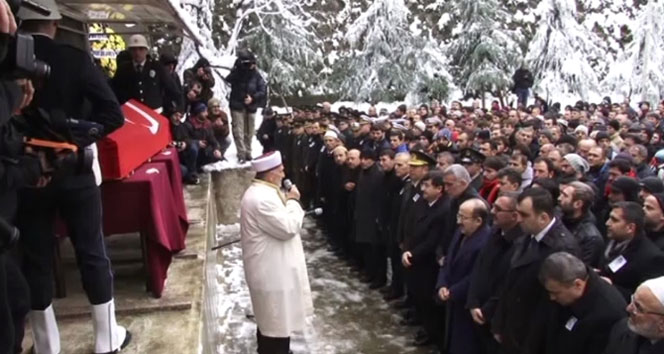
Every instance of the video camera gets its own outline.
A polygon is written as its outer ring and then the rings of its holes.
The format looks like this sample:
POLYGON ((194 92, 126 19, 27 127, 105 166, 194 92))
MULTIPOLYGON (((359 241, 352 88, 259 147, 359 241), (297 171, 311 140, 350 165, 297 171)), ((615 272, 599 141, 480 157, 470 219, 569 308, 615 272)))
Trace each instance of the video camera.
MULTIPOLYGON (((103 134, 103 126, 95 122, 67 117, 64 112, 54 110, 48 111, 32 105, 23 110, 20 116, 14 118, 15 125, 26 138, 25 145, 30 146, 33 150, 43 152, 46 158, 49 170, 59 173, 79 173, 91 171, 93 160, 92 152, 88 149, 81 149, 97 141, 103 134)), ((13 37, 6 34, 0 34, 0 77, 9 80, 25 78, 37 83, 43 82, 50 77, 51 67, 46 63, 37 59, 34 52, 34 40, 31 34, 16 33, 13 37)), ((21 7, 45 16, 51 15, 52 10, 30 0, 7 0, 18 25, 22 21, 17 15, 21 7)), ((36 87, 42 86, 36 83, 36 87)))
MULTIPOLYGON (((46 63, 35 58, 34 51, 34 40, 31 35, 20 33, 16 33, 13 37, 3 32, 0 36, 0 75, 4 78, 11 79, 26 78, 34 80, 43 80, 49 78, 51 67, 46 63)), ((45 15, 49 15, 52 11, 30 0, 7 0, 11 10, 16 20, 17 24, 20 24, 20 20, 17 16, 19 9, 24 7, 45 15)))
POLYGON ((0 254, 1 254, 10 249, 16 244, 19 238, 20 233, 18 229, 10 224, 2 218, 0 218, 0 254))

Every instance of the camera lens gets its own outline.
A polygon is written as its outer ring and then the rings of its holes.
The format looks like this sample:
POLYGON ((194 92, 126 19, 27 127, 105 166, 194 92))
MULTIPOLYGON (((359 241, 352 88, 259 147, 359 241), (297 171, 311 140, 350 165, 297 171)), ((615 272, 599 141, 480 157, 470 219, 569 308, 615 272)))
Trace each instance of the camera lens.
POLYGON ((48 78, 50 75, 51 68, 48 64, 44 62, 39 60, 35 60, 34 70, 33 75, 36 77, 41 79, 48 78))

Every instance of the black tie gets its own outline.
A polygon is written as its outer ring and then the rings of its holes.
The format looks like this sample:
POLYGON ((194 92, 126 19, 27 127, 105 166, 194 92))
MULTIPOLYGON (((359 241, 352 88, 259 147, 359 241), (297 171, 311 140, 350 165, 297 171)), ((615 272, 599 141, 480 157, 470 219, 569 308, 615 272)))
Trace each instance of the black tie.
POLYGON ((142 73, 143 66, 144 65, 140 64, 136 66, 136 69, 137 73, 142 73))

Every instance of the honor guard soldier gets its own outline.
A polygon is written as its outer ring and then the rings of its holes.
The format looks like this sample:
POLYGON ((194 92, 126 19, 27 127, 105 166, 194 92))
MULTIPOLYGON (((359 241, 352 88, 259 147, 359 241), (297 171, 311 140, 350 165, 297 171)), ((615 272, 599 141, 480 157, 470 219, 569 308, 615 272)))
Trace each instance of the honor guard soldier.
POLYGON ((50 184, 43 188, 22 190, 20 197, 17 224, 21 232, 20 244, 23 249, 23 269, 30 288, 30 301, 31 309, 28 318, 32 328, 33 342, 33 352, 39 354, 61 353, 59 334, 52 305, 53 292, 53 251, 56 240, 54 233, 56 214, 60 215, 66 225, 76 255, 84 290, 91 305, 91 314, 95 336, 94 353, 113 353, 125 347, 131 339, 131 334, 116 323, 113 295, 113 276, 109 259, 106 252, 102 227, 102 210, 100 190, 98 186, 101 180, 94 142, 122 126, 124 119, 117 100, 102 73, 94 64, 89 54, 76 48, 58 43, 54 40, 61 17, 55 0, 36 0, 37 5, 46 10, 47 14, 41 13, 22 7, 17 16, 22 19, 21 30, 33 35, 35 57, 51 66, 50 77, 43 79, 38 85, 31 108, 39 108, 55 117, 53 113, 58 112, 68 118, 73 118, 82 126, 94 126, 99 134, 86 133, 77 135, 74 139, 81 155, 84 150, 91 150, 92 158, 88 167, 75 171, 62 171, 53 176, 50 184))
POLYGON ((130 37, 128 46, 132 60, 120 64, 115 75, 111 81, 113 89, 121 105, 131 99, 135 99, 160 113, 182 111, 184 103, 182 95, 173 79, 159 62, 151 59, 148 54, 149 48, 146 38, 142 35, 137 34, 130 37))

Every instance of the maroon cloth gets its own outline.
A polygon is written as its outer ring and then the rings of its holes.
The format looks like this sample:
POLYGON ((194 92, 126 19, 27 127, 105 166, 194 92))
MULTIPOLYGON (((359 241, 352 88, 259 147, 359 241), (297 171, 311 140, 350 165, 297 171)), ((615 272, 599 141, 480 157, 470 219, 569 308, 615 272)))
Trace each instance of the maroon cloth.
POLYGON ((177 206, 182 200, 174 190, 174 184, 171 179, 167 162, 151 162, 139 167, 132 176, 120 181, 107 182, 102 185, 102 198, 104 209, 104 234, 130 233, 138 231, 146 235, 147 260, 148 271, 150 275, 150 289, 156 297, 161 297, 169 266, 173 255, 185 248, 185 238, 188 227, 185 214, 184 220, 180 215, 181 211, 177 206))
POLYGON ((174 197, 179 216, 184 222, 188 223, 187 214, 184 198, 181 170, 178 154, 175 148, 171 147, 154 156, 151 160, 151 162, 164 162, 168 170, 174 197))

